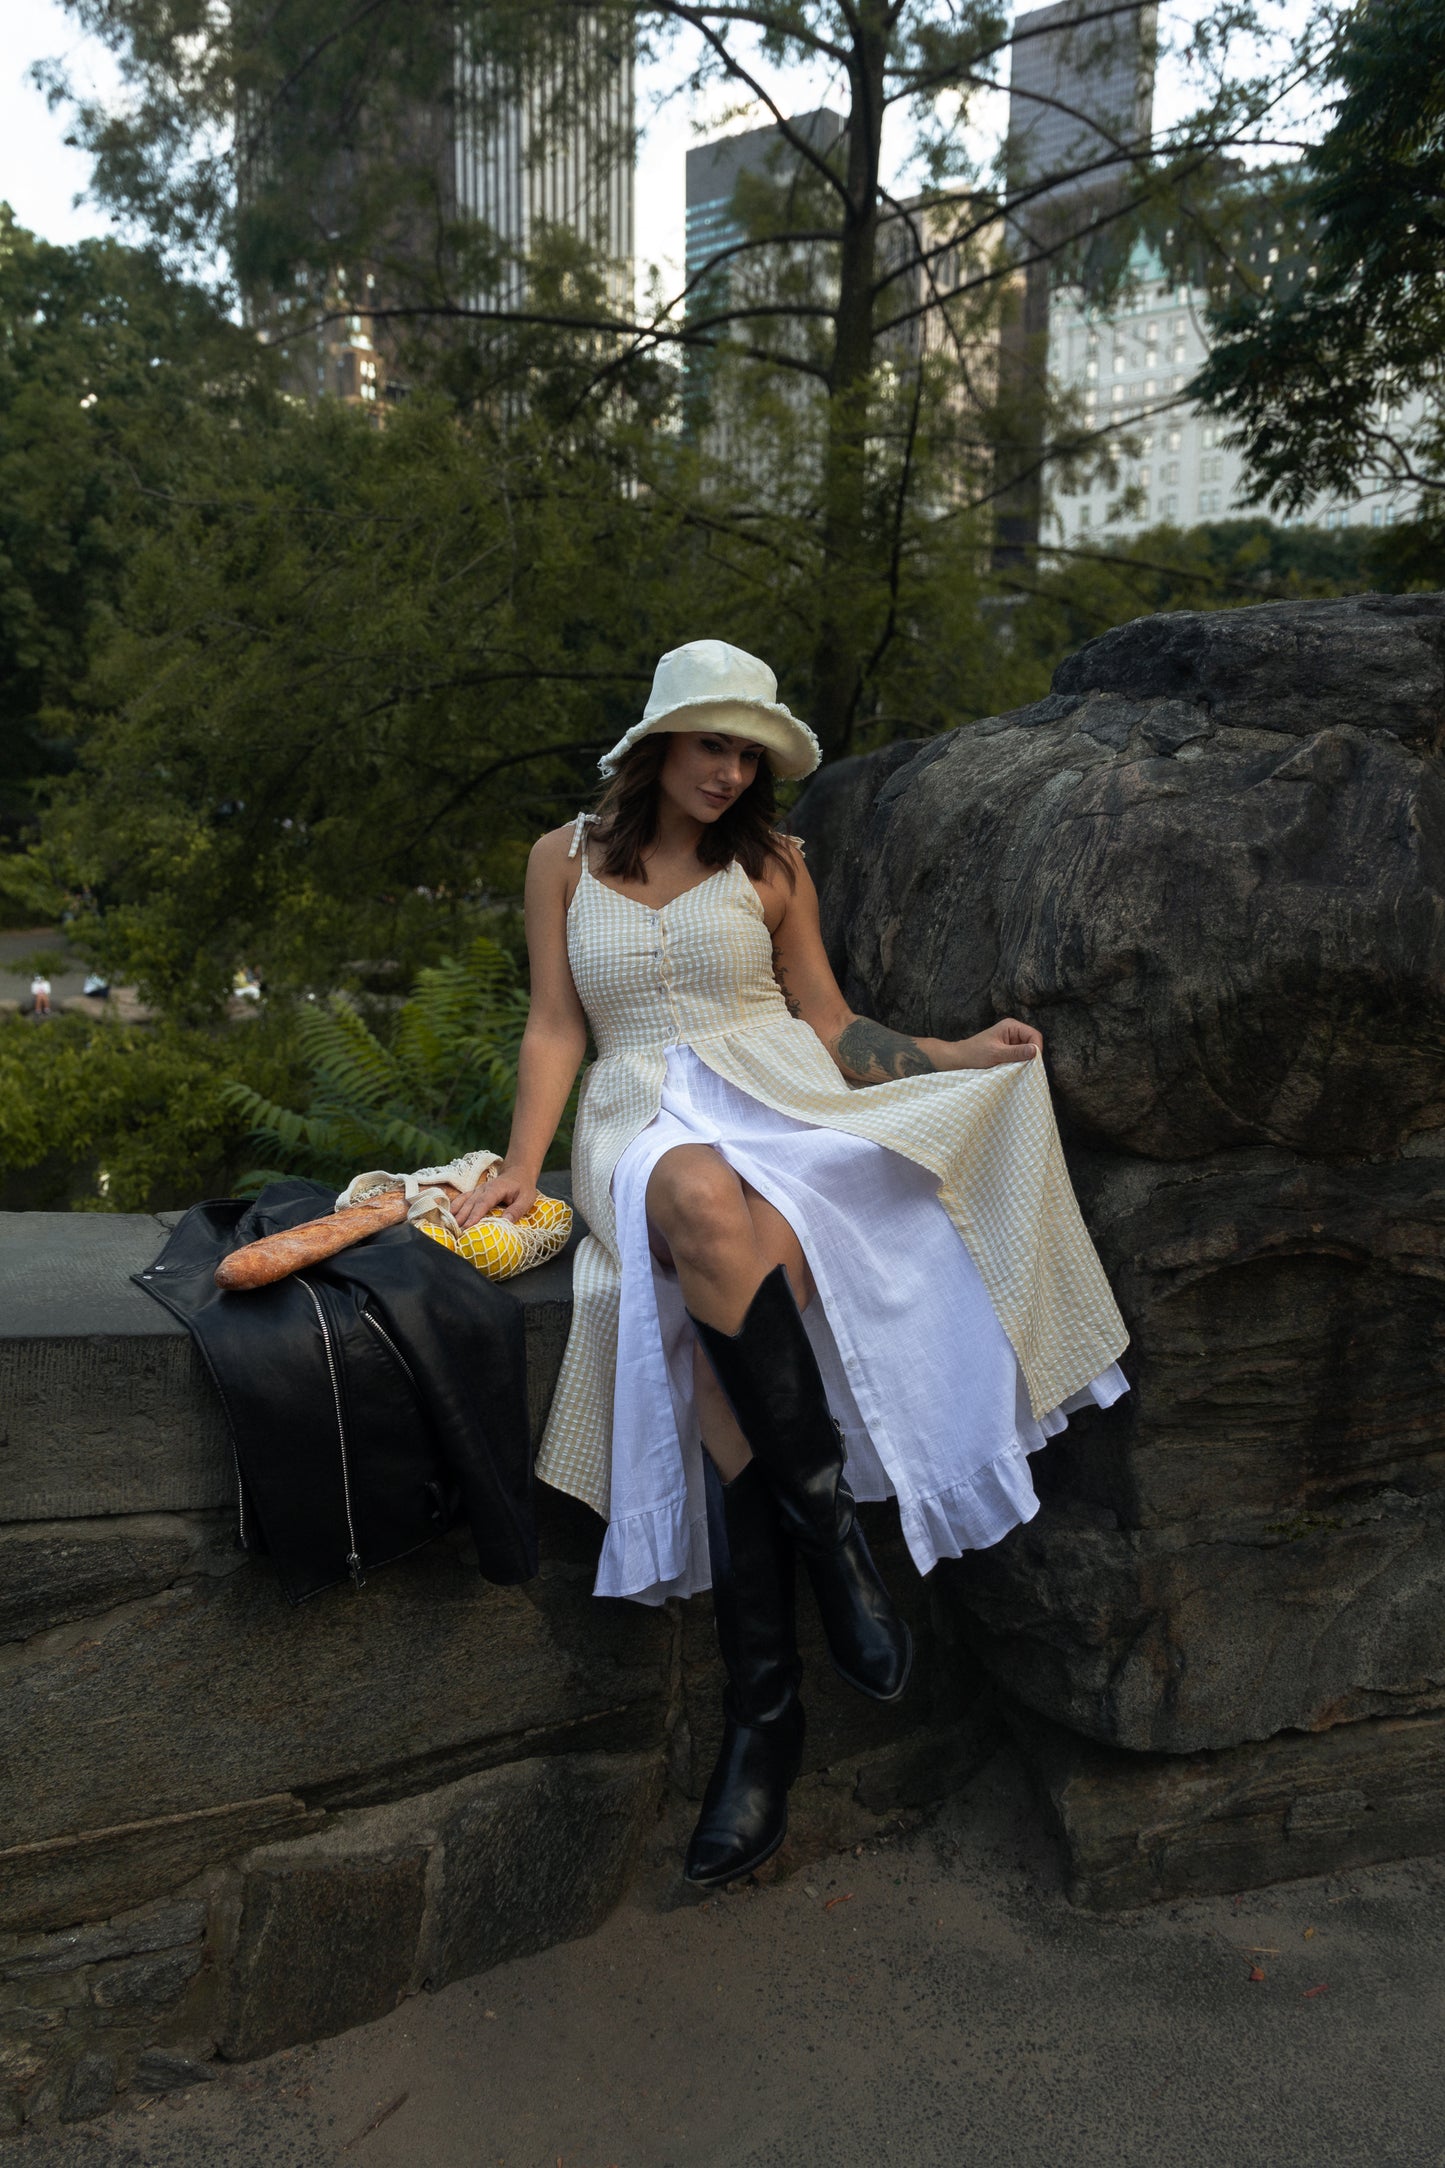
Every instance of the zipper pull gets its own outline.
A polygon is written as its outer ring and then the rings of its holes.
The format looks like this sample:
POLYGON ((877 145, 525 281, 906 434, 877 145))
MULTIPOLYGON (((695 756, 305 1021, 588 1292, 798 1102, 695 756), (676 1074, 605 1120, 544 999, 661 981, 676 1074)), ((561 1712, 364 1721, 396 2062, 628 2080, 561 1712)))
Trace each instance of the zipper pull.
POLYGON ((365 1584, 365 1577, 362 1567, 360 1555, 354 1552, 349 1554, 346 1561, 351 1577, 354 1590, 359 1592, 365 1584))

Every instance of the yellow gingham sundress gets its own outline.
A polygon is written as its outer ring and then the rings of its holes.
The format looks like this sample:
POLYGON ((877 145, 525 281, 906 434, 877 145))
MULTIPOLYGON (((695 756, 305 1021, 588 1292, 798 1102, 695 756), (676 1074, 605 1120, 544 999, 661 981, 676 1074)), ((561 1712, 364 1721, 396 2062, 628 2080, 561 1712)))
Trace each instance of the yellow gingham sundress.
MULTIPOLYGON (((538 1462, 540 1478, 608 1515, 621 1271, 611 1184, 620 1157, 659 1113, 669 1047, 688 1047, 709 1070, 765 1107, 807 1124, 850 1133, 900 1153, 937 1177, 939 1198, 970 1254, 1017 1357, 1035 1417, 1060 1408, 1115 1362, 1128 1336, 1076 1204, 1062 1154, 1042 1061, 927 1074, 864 1088, 849 1087, 811 1027, 791 1016, 773 974, 771 945, 758 892, 736 861, 657 910, 597 881, 582 850, 582 873, 568 913, 566 944, 573 977, 598 1054, 584 1079, 573 1143, 573 1196, 590 1229, 575 1253, 571 1331, 538 1462)), ((587 816, 579 816, 571 851, 580 849, 587 816)))

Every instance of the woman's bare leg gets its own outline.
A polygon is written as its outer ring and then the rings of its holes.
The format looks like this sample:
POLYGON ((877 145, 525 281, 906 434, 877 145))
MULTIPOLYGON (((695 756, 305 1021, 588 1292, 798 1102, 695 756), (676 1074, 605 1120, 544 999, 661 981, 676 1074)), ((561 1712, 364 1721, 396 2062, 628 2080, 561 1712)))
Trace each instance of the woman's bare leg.
MULTIPOLYGON (((654 1253, 676 1270, 688 1311, 727 1332, 736 1332, 760 1283, 779 1263, 784 1264, 800 1309, 809 1301, 814 1287, 802 1250, 790 1223, 753 1188, 739 1178, 712 1146, 678 1146, 660 1159, 647 1186, 647 1214, 654 1253)), ((694 1389, 700 1427, 707 1450, 725 1481, 732 1481, 752 1455, 700 1346, 694 1345, 694 1389)))

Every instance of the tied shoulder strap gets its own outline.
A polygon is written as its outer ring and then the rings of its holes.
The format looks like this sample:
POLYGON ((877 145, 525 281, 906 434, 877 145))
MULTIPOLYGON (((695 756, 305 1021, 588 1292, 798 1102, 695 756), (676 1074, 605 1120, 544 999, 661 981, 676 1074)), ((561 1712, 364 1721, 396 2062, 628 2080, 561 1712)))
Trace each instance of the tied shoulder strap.
POLYGON ((572 837, 567 856, 569 860, 576 858, 583 841, 588 824, 596 820, 598 815, 584 811, 577 815, 573 825, 572 837))

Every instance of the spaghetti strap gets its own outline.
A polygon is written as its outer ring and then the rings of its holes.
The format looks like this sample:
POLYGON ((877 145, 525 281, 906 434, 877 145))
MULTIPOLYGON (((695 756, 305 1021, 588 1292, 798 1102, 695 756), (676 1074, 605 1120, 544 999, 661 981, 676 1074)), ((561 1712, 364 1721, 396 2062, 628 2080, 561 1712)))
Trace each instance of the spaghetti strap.
MULTIPOLYGON (((587 825, 595 820, 598 816, 584 810, 577 815, 573 825, 572 839, 567 855, 569 860, 577 857, 584 838, 587 825)), ((586 861, 584 852, 583 861, 585 867, 586 861)))

